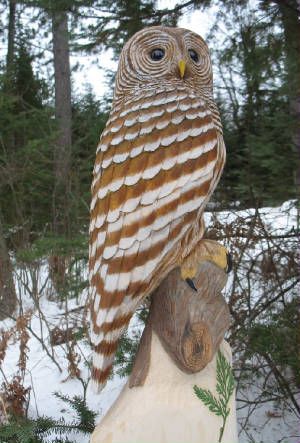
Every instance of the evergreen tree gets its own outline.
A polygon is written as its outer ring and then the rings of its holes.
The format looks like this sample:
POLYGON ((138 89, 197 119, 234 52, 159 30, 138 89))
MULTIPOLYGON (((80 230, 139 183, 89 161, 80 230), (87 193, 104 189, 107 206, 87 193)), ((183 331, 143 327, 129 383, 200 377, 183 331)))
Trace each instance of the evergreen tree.
MULTIPOLYGON (((232 1, 227 3, 226 10, 220 9, 210 38, 212 47, 217 48, 217 41, 220 37, 220 22, 227 27, 228 36, 213 53, 214 65, 217 69, 217 87, 224 128, 228 159, 222 181, 218 188, 219 199, 223 199, 226 207, 228 200, 238 200, 245 206, 276 204, 290 198, 295 197, 295 176, 297 168, 297 158, 295 142, 296 113, 291 112, 292 99, 288 78, 299 78, 299 59, 294 58, 292 63, 288 63, 288 52, 284 47, 293 47, 296 41, 296 36, 287 43, 284 37, 285 33, 280 10, 271 5, 267 7, 263 1, 264 10, 268 9, 268 15, 250 7, 247 1, 232 1)), ((292 10, 285 10, 285 14, 294 14, 292 10)))
POLYGON ((51 124, 51 110, 44 106, 43 101, 48 97, 46 85, 35 76, 32 67, 32 59, 23 41, 19 47, 15 59, 13 75, 11 76, 10 89, 8 90, 4 75, 0 81, 0 120, 1 132, 0 165, 1 169, 0 190, 1 204, 5 225, 12 226, 18 226, 17 232, 13 237, 13 241, 20 245, 28 243, 31 230, 40 230, 48 220, 47 213, 51 204, 45 197, 49 186, 53 180, 49 171, 49 163, 51 163, 51 140, 53 128, 51 124))
POLYGON ((113 49, 115 58, 117 59, 124 44, 134 33, 147 26, 163 25, 170 26, 176 26, 180 17, 185 13, 197 9, 206 7, 211 4, 211 0, 189 0, 177 3, 172 8, 159 8, 157 4, 157 0, 101 0, 92 2, 83 0, 72 9, 74 21, 73 25, 73 30, 77 41, 75 45, 73 46, 75 50, 95 51, 101 49, 113 49), (78 17, 81 19, 78 27, 75 21, 78 17), (89 37, 87 41, 86 37, 87 32, 89 37))
POLYGON ((89 219, 89 210, 90 190, 93 164, 95 157, 95 151, 100 135, 104 128, 108 115, 106 109, 103 109, 103 103, 97 100, 91 90, 87 90, 85 93, 75 99, 72 106, 73 122, 72 131, 73 141, 72 178, 72 187, 73 191, 72 198, 72 205, 75 216, 76 225, 75 229, 80 229, 85 226, 86 232, 89 219))
POLYGON ((8 423, 0 425, 0 441, 4 443, 48 443, 52 442, 61 443, 75 443, 75 437, 69 437, 76 434, 76 442, 81 436, 91 434, 94 429, 96 413, 87 407, 85 398, 79 396, 69 397, 55 392, 56 397, 64 402, 76 414, 76 418, 68 423, 63 417, 57 420, 44 416, 33 419, 15 415, 11 415, 8 423))

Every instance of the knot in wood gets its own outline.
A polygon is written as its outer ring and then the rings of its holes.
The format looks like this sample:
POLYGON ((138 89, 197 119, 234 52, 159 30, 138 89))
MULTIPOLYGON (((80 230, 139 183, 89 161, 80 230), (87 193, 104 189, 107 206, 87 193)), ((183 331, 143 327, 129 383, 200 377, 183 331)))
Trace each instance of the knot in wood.
POLYGON ((183 338, 182 349, 183 358, 186 369, 192 372, 198 372, 204 368, 212 359, 212 353, 213 345, 210 332, 208 326, 203 322, 200 322, 192 324, 189 332, 186 337, 183 338))

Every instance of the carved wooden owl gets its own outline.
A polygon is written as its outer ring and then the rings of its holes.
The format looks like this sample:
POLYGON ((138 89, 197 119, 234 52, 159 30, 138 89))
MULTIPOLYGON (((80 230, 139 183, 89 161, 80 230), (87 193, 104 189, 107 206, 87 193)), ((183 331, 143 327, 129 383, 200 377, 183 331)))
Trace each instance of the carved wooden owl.
POLYGON ((219 114, 213 98, 212 69, 207 45, 199 35, 185 29, 162 27, 147 28, 135 34, 125 45, 121 53, 116 80, 114 99, 110 116, 97 148, 92 187, 89 266, 91 303, 91 334, 94 350, 92 377, 100 389, 108 378, 119 339, 138 305, 145 296, 151 293, 174 267, 179 266, 202 238, 204 227, 202 216, 205 207, 220 177, 225 159, 225 151, 219 114))

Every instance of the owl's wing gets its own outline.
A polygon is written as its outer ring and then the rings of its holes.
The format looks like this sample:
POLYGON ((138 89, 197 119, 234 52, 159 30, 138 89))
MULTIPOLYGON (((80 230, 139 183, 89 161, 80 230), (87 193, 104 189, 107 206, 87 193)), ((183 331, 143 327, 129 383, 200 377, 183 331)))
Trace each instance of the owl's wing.
POLYGON ((204 205, 212 191, 219 172, 220 150, 219 136, 211 112, 202 100, 184 90, 173 90, 145 94, 143 98, 133 99, 124 106, 114 110, 100 141, 97 152, 92 190, 90 237, 90 284, 92 301, 92 339, 95 349, 93 377, 101 385, 108 377, 119 338, 142 297, 157 285, 161 276, 157 274, 157 269, 170 269, 173 251, 188 231, 200 208, 204 205))

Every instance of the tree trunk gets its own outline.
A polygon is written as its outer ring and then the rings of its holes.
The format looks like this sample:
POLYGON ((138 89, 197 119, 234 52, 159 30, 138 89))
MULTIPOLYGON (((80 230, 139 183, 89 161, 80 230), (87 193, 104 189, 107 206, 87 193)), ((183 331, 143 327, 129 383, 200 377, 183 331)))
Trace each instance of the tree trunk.
POLYGON ((71 152, 71 120, 72 116, 71 107, 71 86, 69 52, 68 21, 67 13, 64 11, 54 11, 52 13, 53 48, 54 59, 55 89, 55 115, 59 133, 55 145, 54 157, 55 179, 55 186, 53 196, 53 226, 55 234, 68 234, 70 227, 70 216, 69 212, 70 206, 70 174, 71 152))
MULTIPOLYGON (((300 159, 300 127, 299 123, 300 119, 300 26, 299 19, 300 9, 300 4, 299 0, 292 0, 290 1, 276 1, 281 15, 285 41, 286 63, 285 62, 287 77, 288 94, 290 101, 290 108, 291 116, 295 122, 294 136, 293 140, 300 159)), ((298 175, 296 178, 296 185, 299 191, 300 187, 300 171, 298 168, 298 175)))
POLYGON ((10 315, 14 312, 16 305, 17 298, 16 295, 13 277, 13 269, 7 247, 2 226, 1 217, 0 220, 0 320, 2 320, 10 315))
POLYGON ((12 73, 13 69, 14 58, 15 50, 15 27, 16 5, 16 0, 10 0, 9 3, 9 14, 8 35, 8 46, 6 60, 6 68, 7 76, 10 77, 12 73))
MULTIPOLYGON (((52 14, 53 48, 54 60, 55 90, 55 115, 58 128, 58 134, 55 145, 54 154, 55 182, 53 194, 53 230, 56 235, 70 236, 70 178, 72 138, 71 131, 72 118, 71 101, 71 79, 69 53, 68 19, 67 12, 53 9, 52 14)), ((56 292, 62 296, 65 290, 65 286, 66 256, 55 255, 50 258, 49 263, 52 282, 56 292)))

